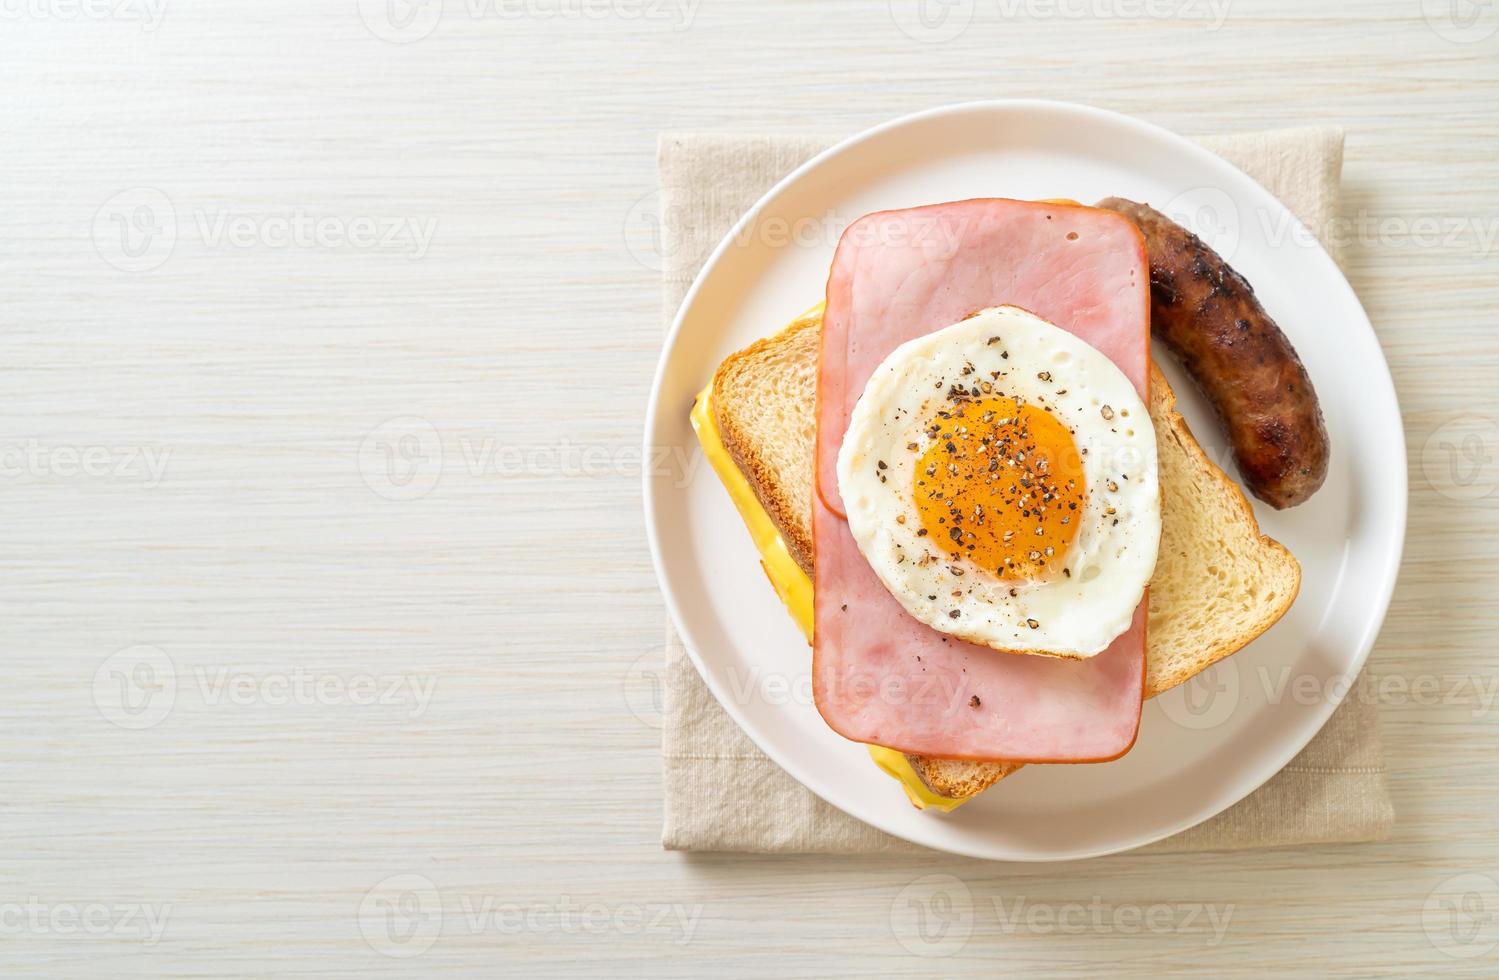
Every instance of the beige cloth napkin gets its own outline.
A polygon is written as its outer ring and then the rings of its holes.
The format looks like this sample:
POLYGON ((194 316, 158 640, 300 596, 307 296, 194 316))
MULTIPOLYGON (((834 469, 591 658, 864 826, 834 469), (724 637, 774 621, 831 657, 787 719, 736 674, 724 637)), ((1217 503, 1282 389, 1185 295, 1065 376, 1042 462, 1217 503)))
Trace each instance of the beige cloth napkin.
MULTIPOLYGON (((853 853, 924 850, 870 827, 825 803, 764 756, 715 701, 668 626, 663 749, 665 796, 663 845, 670 850, 853 853)), ((1196 827, 1146 848, 1152 851, 1219 850, 1378 839, 1386 834, 1393 823, 1378 727, 1377 707, 1365 676, 1313 742, 1271 781, 1234 807, 1196 827)), ((692 135, 662 137, 659 150, 665 309, 670 320, 703 261, 736 220, 780 178, 826 146, 828 141, 803 137, 692 135)), ((1332 128, 1307 128, 1207 138, 1201 142, 1255 178, 1313 230, 1327 229, 1337 214, 1344 134, 1332 128)))

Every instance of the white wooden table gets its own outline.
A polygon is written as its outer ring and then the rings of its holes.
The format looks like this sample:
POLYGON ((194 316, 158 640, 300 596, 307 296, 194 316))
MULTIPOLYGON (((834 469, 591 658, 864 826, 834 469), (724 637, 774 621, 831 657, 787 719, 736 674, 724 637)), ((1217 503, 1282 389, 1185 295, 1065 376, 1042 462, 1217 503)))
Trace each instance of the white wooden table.
POLYGON ((1026 973, 1494 971, 1499 940, 1499 760, 1494 753, 1499 494, 1499 456, 1499 7, 1436 0, 1252 0, 1179 2, 963 0, 924 22, 883 2, 588 0, 392 1, 7 0, 0 8, 0 624, 7 683, 0 704, 0 972, 13 976, 410 975, 1026 973), (943 102, 1022 94, 1089 101, 1196 134, 1328 121, 1348 127, 1346 263, 1392 363, 1411 442, 1411 524, 1404 572, 1372 668, 1387 676, 1436 678, 1437 694, 1394 699, 1383 711, 1398 830, 1378 845, 1012 867, 947 858, 686 857, 659 851, 658 733, 640 720, 630 670, 661 644, 663 615, 640 524, 638 435, 662 329, 648 225, 657 132, 686 129, 837 134, 943 102))

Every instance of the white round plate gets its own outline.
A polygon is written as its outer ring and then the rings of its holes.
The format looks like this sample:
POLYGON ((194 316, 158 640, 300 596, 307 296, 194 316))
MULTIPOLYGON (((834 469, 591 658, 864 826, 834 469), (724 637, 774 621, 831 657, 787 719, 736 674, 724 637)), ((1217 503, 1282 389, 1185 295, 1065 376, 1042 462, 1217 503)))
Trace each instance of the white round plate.
MULTIPOLYGON (((1031 765, 949 815, 913 809, 897 784, 874 767, 863 746, 843 740, 823 723, 810 696, 810 652, 775 596, 728 496, 705 464, 681 476, 647 474, 644 491, 648 534, 665 598, 695 665, 726 710, 768 755, 800 782, 839 809, 894 835, 932 848, 994 860, 1064 860, 1121 852, 1180 832, 1234 805, 1284 767, 1324 725, 1363 664, 1385 614, 1400 562, 1406 518, 1406 455, 1398 406, 1386 363, 1366 314, 1337 267, 1282 204, 1241 171, 1184 138, 1141 121, 1085 106, 1039 101, 959 104, 900 119, 841 143, 787 176, 746 215, 707 261, 678 313, 656 375, 644 438, 648 447, 694 447, 687 408, 723 357, 780 328, 821 297, 838 233, 863 213, 975 197, 1070 198, 1089 203, 1114 194, 1152 203, 1199 233, 1246 276, 1298 350, 1317 388, 1332 441, 1332 465, 1325 485, 1309 503, 1282 513, 1255 502, 1263 530, 1292 549, 1304 568, 1300 597, 1282 621, 1247 648, 1178 689, 1146 704, 1137 745, 1125 758, 1107 765, 1031 765)), ((1169 354, 1157 350, 1185 415, 1209 455, 1232 472, 1225 438, 1169 354)))

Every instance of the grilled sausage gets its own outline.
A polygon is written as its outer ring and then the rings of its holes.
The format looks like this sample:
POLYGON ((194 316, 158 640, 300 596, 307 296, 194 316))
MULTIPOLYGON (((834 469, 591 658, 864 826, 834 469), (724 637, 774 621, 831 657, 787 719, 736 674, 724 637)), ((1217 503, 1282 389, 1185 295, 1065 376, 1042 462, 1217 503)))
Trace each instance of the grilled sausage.
POLYGON ((1306 370, 1289 341, 1256 298, 1251 285, 1198 237, 1149 206, 1116 197, 1099 202, 1098 207, 1118 212, 1134 221, 1146 239, 1151 278, 1152 331, 1179 359, 1214 406, 1233 445, 1235 457, 1246 484, 1257 497, 1280 510, 1306 501, 1323 483, 1328 469, 1329 443, 1321 409, 1306 370))

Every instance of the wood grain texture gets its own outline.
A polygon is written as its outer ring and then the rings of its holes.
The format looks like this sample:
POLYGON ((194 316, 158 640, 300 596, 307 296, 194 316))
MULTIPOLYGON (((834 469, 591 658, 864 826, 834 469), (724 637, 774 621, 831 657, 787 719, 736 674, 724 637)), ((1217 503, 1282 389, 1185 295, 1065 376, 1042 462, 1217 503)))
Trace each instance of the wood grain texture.
POLYGON ((1493 972, 1495 932, 1499 897, 1493 700, 1499 554, 1499 494, 1459 500, 1499 483, 1499 170, 1499 10, 1480 6, 1469 29, 1423 0, 1235 0, 1218 30, 1182 2, 1176 18, 1109 16, 1139 4, 959 2, 972 19, 956 38, 925 43, 902 32, 886 3, 450 2, 417 11, 405 43, 390 43, 384 3, 263 1, 195 5, 105 4, 6 4, 0 32, 0 464, 7 532, 0 568, 0 633, 10 677, 0 708, 0 972, 20 976, 703 974, 863 975, 929 968, 942 975, 1246 973, 1493 972), (1348 128, 1344 213, 1364 221, 1343 256, 1391 362, 1406 418, 1413 490, 1405 569, 1371 667, 1398 682, 1432 677, 1438 694, 1391 695, 1383 716, 1398 830, 1380 845, 1199 856, 1126 856, 1060 867, 1006 867, 937 856, 846 859, 691 857, 661 853, 658 747, 643 670, 661 643, 662 609, 641 530, 639 431, 660 339, 659 278, 649 246, 656 133, 668 129, 835 134, 943 102, 1020 95, 1076 99, 1141 116, 1189 135, 1332 121, 1348 128), (141 229, 176 227, 168 252, 141 229), (1218 940, 1205 913, 1229 918, 1218 940), (1448 464, 1473 480, 1454 491, 1448 464), (153 944, 146 912, 166 922, 153 944))

